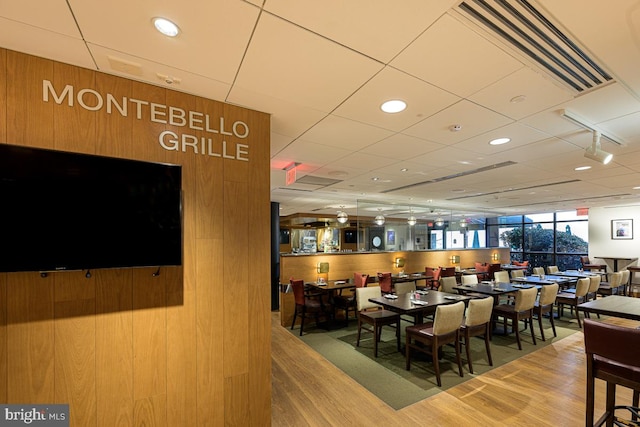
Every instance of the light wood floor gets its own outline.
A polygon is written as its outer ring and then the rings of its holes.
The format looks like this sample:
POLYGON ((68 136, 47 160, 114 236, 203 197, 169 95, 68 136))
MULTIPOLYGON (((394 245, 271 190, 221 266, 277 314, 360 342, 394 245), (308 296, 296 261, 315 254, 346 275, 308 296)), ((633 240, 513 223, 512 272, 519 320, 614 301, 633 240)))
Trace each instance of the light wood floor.
MULTIPOLYGON (((286 426, 362 426, 375 425, 400 426, 584 426, 585 396, 585 359, 582 333, 577 333, 519 359, 410 406, 397 411, 388 406, 290 333, 280 325, 279 313, 272 314, 272 426, 286 426)), ((605 391, 604 382, 596 381, 596 418, 603 412, 605 391)), ((618 387, 617 404, 629 404, 631 399, 631 391, 618 387)), ((639 323, 620 319, 609 319, 611 323, 636 327, 639 323)))

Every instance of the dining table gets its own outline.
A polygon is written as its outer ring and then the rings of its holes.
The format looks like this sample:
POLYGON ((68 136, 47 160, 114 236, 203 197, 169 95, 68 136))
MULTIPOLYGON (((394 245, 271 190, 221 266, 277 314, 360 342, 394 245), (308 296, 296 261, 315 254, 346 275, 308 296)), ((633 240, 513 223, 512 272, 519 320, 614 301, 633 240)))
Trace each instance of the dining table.
POLYGON ((415 319, 416 324, 423 323, 425 315, 429 315, 434 313, 437 306, 445 304, 449 304, 461 301, 467 301, 472 298, 462 295, 431 290, 429 291, 422 291, 415 293, 408 293, 400 295, 390 294, 375 298, 370 298, 369 301, 379 305, 388 310, 396 312, 402 315, 408 315, 415 319))
POLYGON ((640 299, 626 296, 612 295, 577 305, 577 310, 583 312, 622 318, 640 321, 640 299))
POLYGON ((544 286, 553 284, 557 283, 562 290, 576 284, 578 279, 579 278, 574 278, 563 276, 552 274, 554 275, 544 275, 541 277, 537 275, 531 275, 522 277, 512 278, 511 281, 517 283, 524 283, 544 286))
POLYGON ((625 266, 630 264, 638 260, 638 258, 627 257, 605 256, 596 256, 595 258, 612 261, 613 265, 613 268, 614 272, 620 271, 618 269, 618 262, 621 261, 626 261, 626 262, 625 266))
POLYGON ((321 291, 327 293, 330 317, 330 322, 327 322, 327 329, 333 329, 333 327, 336 323, 335 315, 334 302, 337 294, 341 294, 343 290, 350 289, 355 289, 355 282, 352 280, 331 280, 327 281, 306 282, 305 285, 317 291, 321 291))
POLYGON ((596 273, 592 273, 588 271, 571 270, 567 270, 565 271, 558 271, 553 273, 553 275, 567 277, 576 278, 574 279, 587 278, 593 276, 600 275, 596 273))
POLYGON ((463 295, 472 294, 477 294, 491 296, 494 298, 494 305, 498 305, 500 301, 500 297, 506 294, 514 293, 522 289, 527 289, 533 287, 540 289, 541 285, 523 284, 500 282, 495 283, 483 281, 477 284, 465 285, 458 285, 453 288, 463 295))
POLYGON ((408 282, 415 282, 417 287, 417 282, 421 280, 425 280, 425 283, 434 277, 423 272, 420 273, 400 274, 392 274, 391 279, 393 284, 397 283, 408 282))

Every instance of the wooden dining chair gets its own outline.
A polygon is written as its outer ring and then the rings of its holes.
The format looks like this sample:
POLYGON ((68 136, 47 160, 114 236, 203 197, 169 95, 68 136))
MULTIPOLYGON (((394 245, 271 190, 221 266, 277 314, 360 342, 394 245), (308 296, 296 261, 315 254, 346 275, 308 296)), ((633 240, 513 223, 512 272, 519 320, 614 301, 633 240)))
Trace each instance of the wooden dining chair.
POLYGON ((596 272, 602 272, 607 273, 607 264, 598 264, 594 263, 590 260, 588 256, 580 256, 580 260, 582 269, 587 271, 596 272))
MULTIPOLYGON (((335 319, 336 310, 344 310, 345 323, 348 325, 349 319, 349 311, 352 310, 355 316, 357 309, 355 291, 351 291, 347 294, 343 294, 342 289, 340 293, 333 298, 333 309, 334 317, 335 319)), ((353 277, 355 288, 363 287, 367 286, 368 274, 364 274, 356 272, 353 277)))
MULTIPOLYGON (((606 422, 607 427, 614 425, 615 409, 622 409, 633 410, 637 414, 640 397, 640 364, 637 351, 630 351, 640 349, 640 329, 624 327, 588 319, 584 320, 584 336, 587 370, 586 405, 585 425, 590 426, 601 426, 606 422), (605 413, 594 423, 595 389, 595 379, 600 379, 606 382, 606 402, 605 413), (617 384, 633 390, 632 407, 615 405, 617 384)), ((622 423, 617 425, 637 425, 637 423, 622 423)))
POLYGON ((461 340, 465 347, 468 364, 470 373, 473 373, 470 347, 471 343, 470 338, 477 336, 483 336, 489 365, 493 366, 490 346, 492 313, 495 300, 491 297, 482 298, 469 300, 464 321, 460 328, 461 340))
POLYGON ((306 293, 304 287, 304 281, 301 279, 290 279, 290 285, 293 291, 295 304, 294 313, 291 329, 293 331, 297 316, 300 316, 300 331, 299 335, 302 336, 304 327, 305 319, 309 317, 314 317, 317 326, 321 316, 327 317, 326 309, 322 299, 322 295, 318 293, 314 294, 306 293))
POLYGON ((619 289, 622 284, 622 272, 616 272, 612 273, 609 273, 609 281, 601 281, 600 285, 596 293, 605 297, 611 295, 615 295, 619 293, 619 289))
POLYGON ((542 319, 545 314, 549 314, 549 318, 554 337, 557 337, 554 320, 553 308, 555 304, 559 288, 557 282, 552 284, 543 286, 540 292, 539 299, 535 302, 533 312, 538 319, 539 326, 542 340, 546 341, 544 333, 544 329, 542 323, 542 319))
POLYGON ((526 289, 520 289, 516 294, 514 304, 501 304, 494 306, 493 313, 493 318, 497 321, 499 317, 503 317, 503 323, 504 333, 508 334, 507 321, 510 318, 512 329, 515 333, 519 350, 522 350, 520 335, 519 321, 526 320, 525 327, 528 325, 531 331, 532 340, 534 345, 537 345, 535 334, 533 328, 533 312, 538 290, 534 287, 526 289))
POLYGON ((446 344, 454 344, 456 355, 460 378, 463 376, 462 366, 460 352, 460 326, 463 320, 465 305, 463 301, 452 304, 438 305, 435 312, 434 321, 422 324, 406 327, 406 343, 405 350, 406 370, 410 370, 411 360, 411 351, 418 351, 431 355, 438 386, 442 386, 440 374, 439 349, 446 344))
POLYGON ((397 348, 400 352, 400 315, 392 311, 381 309, 379 305, 369 301, 370 298, 379 298, 382 294, 380 287, 376 286, 366 287, 356 288, 356 295, 358 314, 358 322, 357 341, 356 346, 359 347, 361 336, 361 331, 364 330, 372 333, 374 337, 374 357, 378 357, 378 344, 381 338, 382 326, 391 326, 395 328, 397 348), (369 328, 365 325, 372 326, 369 328))
POLYGON ((438 285, 439 285, 440 271, 441 271, 440 267, 437 268, 425 267, 425 275, 427 276, 431 276, 432 278, 428 280, 431 289, 437 289, 438 285))
POLYGON ((393 293, 393 290, 392 277, 390 272, 384 272, 382 273, 378 272, 377 274, 380 290, 381 288, 382 293, 393 293))
POLYGON ((581 328, 582 326, 577 306, 584 302, 590 286, 590 278, 582 278, 577 281, 575 292, 562 292, 557 295, 556 299, 556 303, 558 307, 558 318, 561 318, 564 314, 564 306, 568 304, 571 308, 571 315, 575 311, 579 327, 581 328))

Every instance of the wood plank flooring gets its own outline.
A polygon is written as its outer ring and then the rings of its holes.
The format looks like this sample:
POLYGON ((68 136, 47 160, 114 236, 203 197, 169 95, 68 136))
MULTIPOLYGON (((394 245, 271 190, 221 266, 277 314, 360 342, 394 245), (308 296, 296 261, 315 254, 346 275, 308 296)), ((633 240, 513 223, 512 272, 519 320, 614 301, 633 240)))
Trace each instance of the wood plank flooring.
MULTIPOLYGON (((370 425, 407 426, 580 426, 584 426, 586 368, 582 333, 577 333, 553 344, 415 404, 396 411, 361 386, 281 326, 279 314, 275 311, 272 315, 272 423, 273 427, 288 426, 365 426, 370 425)), ((596 381, 596 418, 604 409, 605 386, 603 382, 596 381)), ((617 404, 630 404, 631 391, 618 386, 617 404)), ((607 322, 634 327, 640 323, 612 318, 607 322)))

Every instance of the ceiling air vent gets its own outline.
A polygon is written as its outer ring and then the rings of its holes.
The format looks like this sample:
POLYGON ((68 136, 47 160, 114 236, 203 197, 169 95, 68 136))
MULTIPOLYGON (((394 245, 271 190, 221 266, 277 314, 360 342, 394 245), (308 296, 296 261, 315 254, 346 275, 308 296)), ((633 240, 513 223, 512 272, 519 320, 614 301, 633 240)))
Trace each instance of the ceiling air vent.
POLYGON ((459 8, 462 15, 514 48, 543 69, 547 73, 578 93, 595 88, 611 80, 611 76, 591 58, 555 24, 538 10, 527 0, 468 0, 461 3, 459 8))

